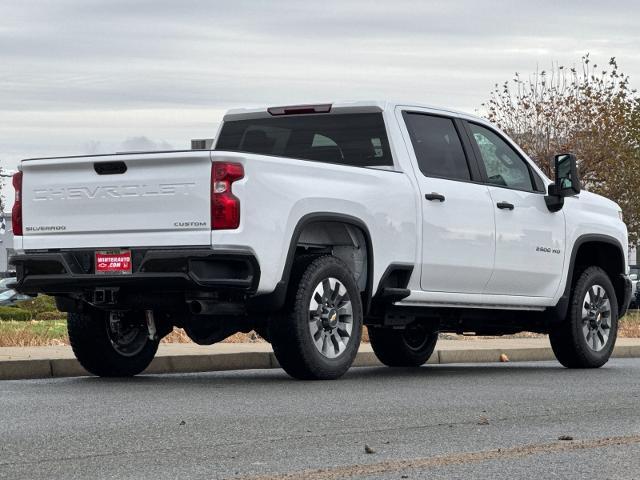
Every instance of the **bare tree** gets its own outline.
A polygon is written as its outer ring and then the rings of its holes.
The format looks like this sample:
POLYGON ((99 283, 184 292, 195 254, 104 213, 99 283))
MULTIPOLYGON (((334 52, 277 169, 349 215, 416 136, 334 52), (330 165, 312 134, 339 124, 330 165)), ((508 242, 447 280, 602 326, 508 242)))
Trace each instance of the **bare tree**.
POLYGON ((517 72, 512 81, 496 84, 488 102, 483 104, 487 117, 514 138, 538 165, 550 176, 553 154, 570 151, 577 155, 583 184, 586 189, 613 199, 621 206, 632 242, 637 242, 640 228, 640 100, 635 89, 630 88, 630 77, 619 71, 615 58, 611 58, 604 69, 592 63, 588 54, 583 56, 579 67, 566 67, 555 63, 549 71, 537 71, 524 80, 517 72))
POLYGON ((0 166, 0 212, 4 212, 4 208, 5 208, 3 195, 6 191, 6 181, 8 176, 7 175, 4 168, 0 166))

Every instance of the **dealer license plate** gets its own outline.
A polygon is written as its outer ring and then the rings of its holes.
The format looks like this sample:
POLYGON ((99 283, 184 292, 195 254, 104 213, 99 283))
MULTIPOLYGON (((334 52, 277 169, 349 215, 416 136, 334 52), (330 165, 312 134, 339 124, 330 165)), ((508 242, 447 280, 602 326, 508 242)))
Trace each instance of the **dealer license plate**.
POLYGON ((131 250, 104 250, 104 251, 95 251, 95 274, 132 274, 131 250))

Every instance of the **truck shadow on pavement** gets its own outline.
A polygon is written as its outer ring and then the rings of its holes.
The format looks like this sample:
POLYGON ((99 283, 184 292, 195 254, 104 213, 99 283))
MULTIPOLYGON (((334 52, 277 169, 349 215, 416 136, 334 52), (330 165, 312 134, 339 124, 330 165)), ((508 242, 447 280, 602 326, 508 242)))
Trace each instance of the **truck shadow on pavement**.
MULTIPOLYGON (((532 380, 549 382, 585 376, 585 370, 570 370, 552 362, 542 365, 520 364, 475 365, 453 366, 432 365, 414 368, 354 367, 340 380, 324 381, 302 381, 291 378, 281 369, 203 372, 192 373, 149 374, 128 378, 113 378, 79 377, 67 380, 75 383, 112 385, 121 384, 145 386, 161 385, 166 386, 202 386, 208 388, 219 388, 241 386, 252 388, 266 386, 289 385, 317 385, 330 383, 338 385, 345 385, 351 382, 359 383, 380 382, 393 383, 397 381, 447 383, 458 378, 473 378, 474 382, 494 381, 498 379, 507 380, 512 379, 522 383, 532 380)), ((607 375, 607 370, 620 367, 606 366, 601 369, 589 371, 589 378, 594 380, 607 375)))

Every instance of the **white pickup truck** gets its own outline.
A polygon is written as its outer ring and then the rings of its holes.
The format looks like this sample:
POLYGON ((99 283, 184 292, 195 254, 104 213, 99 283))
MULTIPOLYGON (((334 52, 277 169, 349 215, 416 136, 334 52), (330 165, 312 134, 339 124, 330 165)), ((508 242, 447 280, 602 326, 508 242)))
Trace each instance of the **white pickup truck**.
POLYGON ((366 324, 373 349, 380 360, 388 366, 420 366, 433 352, 439 332, 499 335, 527 331, 548 333, 557 359, 568 368, 600 367, 609 359, 616 339, 618 321, 630 302, 627 231, 618 204, 581 189, 573 154, 557 155, 555 181, 549 180, 515 143, 483 119, 450 110, 390 102, 361 102, 231 110, 224 118, 213 150, 160 152, 31 159, 22 161, 13 181, 16 192, 13 220, 18 291, 30 294, 45 293, 56 297, 58 308, 68 313, 68 332, 75 355, 87 370, 100 376, 129 376, 142 372, 154 357, 160 339, 178 325, 198 344, 213 344, 236 332, 254 329, 271 343, 280 365, 294 378, 330 379, 342 376, 353 362, 366 324))

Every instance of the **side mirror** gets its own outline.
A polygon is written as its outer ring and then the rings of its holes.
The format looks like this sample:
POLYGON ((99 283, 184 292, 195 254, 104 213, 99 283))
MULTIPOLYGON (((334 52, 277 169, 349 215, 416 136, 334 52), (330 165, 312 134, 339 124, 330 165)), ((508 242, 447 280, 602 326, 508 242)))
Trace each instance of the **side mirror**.
POLYGON ((581 190, 581 184, 578 173, 577 166, 577 161, 574 154, 567 153, 556 155, 554 159, 555 163, 555 180, 554 184, 549 186, 548 194, 545 198, 546 204, 549 210, 553 212, 560 210, 563 206, 565 197, 579 194, 581 190))
POLYGON ((635 281, 639 280, 638 279, 638 275, 634 273, 635 274, 630 274, 629 276, 630 280, 635 281))
POLYGON ((553 194, 562 197, 576 195, 580 193, 581 189, 581 185, 577 169, 577 161, 575 155, 569 153, 567 154, 560 154, 555 156, 555 181, 553 194))

